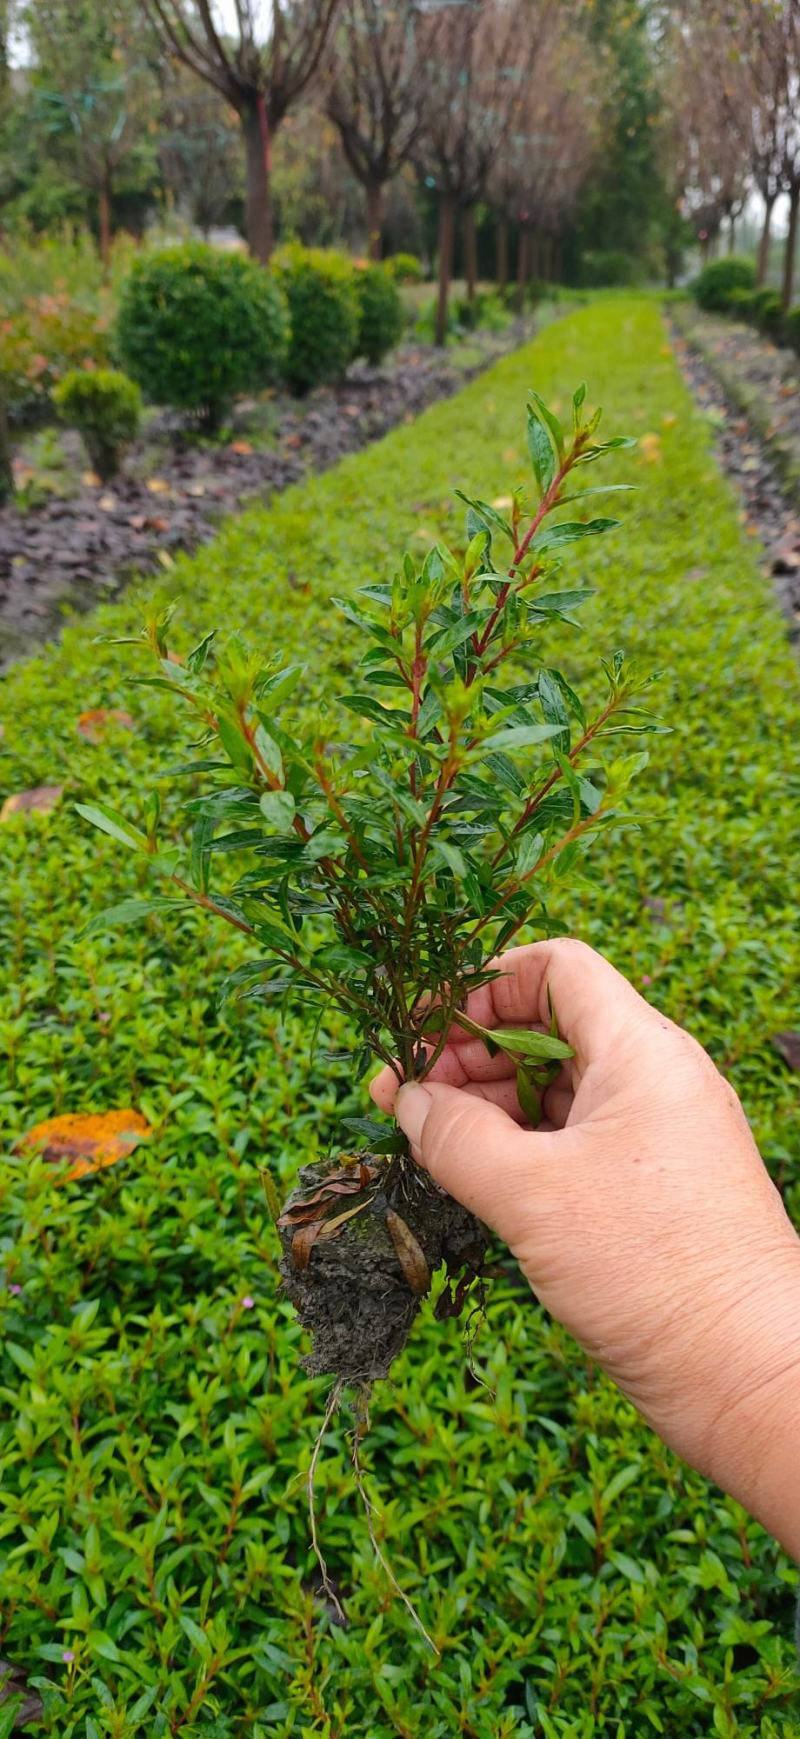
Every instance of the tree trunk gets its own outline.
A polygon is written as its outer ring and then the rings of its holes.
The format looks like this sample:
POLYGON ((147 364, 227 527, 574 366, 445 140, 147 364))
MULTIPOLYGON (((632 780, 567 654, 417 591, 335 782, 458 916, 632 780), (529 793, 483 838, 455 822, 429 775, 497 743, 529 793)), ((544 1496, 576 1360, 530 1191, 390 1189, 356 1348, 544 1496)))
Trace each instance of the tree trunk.
POLYGON ((103 281, 107 283, 110 271, 112 238, 110 189, 108 177, 105 177, 98 192, 98 211, 99 247, 102 266, 103 281))
POLYGON ((506 215, 500 215, 497 220, 496 237, 496 281, 499 290, 505 291, 508 283, 509 267, 509 244, 508 221, 506 215))
POLYGON ((476 293, 478 272, 477 263, 477 242, 474 206, 464 207, 462 223, 463 231, 466 289, 468 301, 473 301, 476 293))
POLYGON ((253 93, 242 113, 242 123, 246 153, 246 232, 249 251, 253 257, 265 264, 269 261, 273 246, 273 218, 271 192, 271 154, 268 119, 263 94, 253 93))
POLYGON ((536 281, 542 278, 542 239, 539 230, 530 231, 527 270, 528 281, 536 281))
POLYGON ((562 278, 562 245, 560 237, 556 236, 552 240, 551 267, 554 282, 560 283, 562 278))
POLYGON ((11 500, 14 493, 14 484, 11 448, 6 402, 4 393, 0 384, 0 506, 11 500))
POLYGON ((518 236, 517 269, 517 293, 516 297, 517 309, 521 313, 524 307, 525 291, 529 276, 530 266, 531 239, 530 230, 526 224, 520 224, 518 236))
POLYGON ((757 264, 757 281, 759 288, 766 284, 769 262, 772 214, 775 201, 774 196, 765 197, 765 207, 763 223, 759 242, 757 264))
POLYGON ((543 275, 545 282, 549 284, 553 282, 553 237, 548 235, 543 238, 542 249, 543 275))
POLYGON ((446 344, 447 334, 449 293, 452 274, 455 227, 455 205, 452 195, 443 191, 439 197, 438 270, 438 292, 436 326, 436 344, 442 345, 446 344))
POLYGON ((699 238, 700 244, 701 263, 704 265, 710 260, 711 240, 710 234, 706 233, 699 238))
POLYGON ((368 253, 371 260, 380 262, 382 255, 383 185, 379 182, 369 181, 366 185, 368 238, 368 253))
POLYGON ((800 203, 800 183, 794 183, 790 189, 789 217, 784 256, 782 296, 782 305, 784 312, 788 312, 792 303, 794 292, 795 258, 797 238, 798 207, 800 203))

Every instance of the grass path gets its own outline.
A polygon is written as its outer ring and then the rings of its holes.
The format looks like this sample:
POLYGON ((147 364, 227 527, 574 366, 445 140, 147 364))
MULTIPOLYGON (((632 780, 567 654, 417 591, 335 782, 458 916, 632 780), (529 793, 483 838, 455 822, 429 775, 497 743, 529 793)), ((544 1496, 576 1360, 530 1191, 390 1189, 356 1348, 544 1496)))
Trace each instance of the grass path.
MULTIPOLYGON (((341 1065, 303 1066, 303 1024, 214 1012, 213 986, 238 955, 228 938, 193 926, 74 940, 89 914, 137 887, 132 861, 77 823, 69 799, 103 797, 132 813, 157 771, 184 757, 160 696, 125 686, 126 653, 92 639, 138 628, 145 599, 135 591, 77 626, 0 686, 0 791, 63 783, 66 797, 50 815, 15 816, 0 829, 0 940, 5 973, 0 1104, 11 1135, 58 1111, 136 1106, 156 1125, 152 1142, 92 1184, 57 1190, 38 1167, 12 1160, 0 1174, 0 1220, 12 1293, 0 1291, 0 1464, 8 1518, 0 1521, 0 1651, 48 1681, 46 1731, 63 1739, 181 1733, 185 1739, 303 1735, 594 1739, 594 1735, 792 1735, 791 1594, 797 1575, 742 1512, 662 1450, 609 1385, 510 1283, 497 1283, 479 1349, 494 1394, 466 1387, 456 1326, 424 1322, 375 1405, 368 1454, 389 1553, 444 1652, 438 1669, 386 1588, 352 1495, 343 1430, 331 1431, 321 1467, 325 1550, 351 1614, 348 1630, 314 1629, 303 1483, 325 1387, 296 1374, 297 1333, 275 1291, 273 1245, 257 1172, 264 1155, 288 1174, 331 1129, 335 1108, 362 1106, 341 1065), (91 746, 75 733, 82 710, 124 706, 136 723, 91 746)), ((460 533, 453 486, 499 495, 524 474, 523 405, 527 385, 562 401, 584 376, 609 430, 644 436, 638 453, 618 457, 618 479, 637 483, 624 527, 572 567, 599 587, 583 633, 558 642, 558 663, 585 683, 616 645, 665 672, 659 707, 673 734, 653 740, 652 765, 641 781, 642 831, 598 855, 595 878, 564 894, 560 922, 606 950, 667 1012, 691 1025, 739 1088, 767 1158, 799 1214, 797 1084, 770 1041, 795 1020, 800 963, 796 869, 800 682, 778 612, 674 364, 654 304, 615 296, 559 322, 460 394, 317 481, 231 523, 213 545, 164 576, 186 636, 216 622, 308 659, 310 685, 346 681, 350 642, 328 599, 391 568, 402 549, 460 533)))

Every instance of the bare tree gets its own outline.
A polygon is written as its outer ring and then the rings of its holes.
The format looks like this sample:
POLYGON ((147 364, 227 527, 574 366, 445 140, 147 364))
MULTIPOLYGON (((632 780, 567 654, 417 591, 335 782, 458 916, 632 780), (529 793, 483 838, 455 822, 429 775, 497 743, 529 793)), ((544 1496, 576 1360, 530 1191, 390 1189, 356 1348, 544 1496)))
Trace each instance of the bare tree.
POLYGON ((733 248, 736 221, 746 202, 750 164, 747 139, 748 73, 736 35, 736 4, 709 5, 703 0, 685 0, 676 7, 667 52, 667 70, 664 89, 669 112, 668 133, 680 172, 680 197, 685 215, 694 228, 704 259, 716 246, 725 220, 728 224, 728 248, 733 248))
POLYGON ((439 274, 436 333, 438 343, 445 342, 457 212, 466 214, 466 260, 468 288, 475 289, 474 207, 484 194, 492 164, 506 149, 508 133, 522 88, 533 75, 545 21, 552 9, 552 0, 446 0, 426 15, 421 57, 425 68, 425 122, 413 156, 426 184, 436 190, 439 210, 438 258, 439 274))
POLYGON ((514 110, 505 150, 492 167, 487 195, 499 214, 498 243, 498 280, 503 283, 507 275, 507 226, 510 219, 518 225, 517 281, 521 294, 530 276, 559 276, 562 234, 573 215, 579 195, 598 156, 604 132, 602 78, 585 36, 574 26, 566 10, 551 15, 539 49, 535 78, 526 82, 514 110))
POLYGON ((789 197, 789 215, 783 267, 782 296, 784 309, 788 309, 793 299, 800 190, 800 6, 797 0, 781 0, 781 5, 769 0, 744 0, 743 11, 742 47, 749 80, 747 115, 749 151, 753 176, 764 201, 765 213, 759 251, 759 282, 763 282, 767 273, 772 213, 777 198, 782 191, 789 197))
POLYGON ((420 61, 420 0, 343 0, 341 19, 332 41, 331 80, 327 95, 327 111, 337 128, 348 164, 365 191, 370 255, 380 259, 384 196, 387 183, 393 180, 412 154, 421 129, 424 107, 424 81, 420 61))
POLYGON ((262 0, 247 0, 234 0, 236 32, 230 37, 210 0, 139 0, 158 33, 164 48, 220 93, 239 116, 246 152, 246 224, 248 244, 253 255, 266 263, 273 247, 273 221, 270 180, 272 139, 286 114, 318 74, 341 0, 262 0))

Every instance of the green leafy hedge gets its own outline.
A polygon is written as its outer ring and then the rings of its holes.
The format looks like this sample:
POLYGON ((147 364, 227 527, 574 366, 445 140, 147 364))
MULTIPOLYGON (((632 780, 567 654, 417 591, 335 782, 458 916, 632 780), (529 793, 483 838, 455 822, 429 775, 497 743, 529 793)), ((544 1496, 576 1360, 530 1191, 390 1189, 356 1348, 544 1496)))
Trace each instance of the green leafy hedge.
POLYGON ((753 262, 747 258, 731 255, 712 260, 704 266, 692 286, 694 298, 705 312, 728 312, 731 295, 740 290, 751 291, 756 289, 756 271, 753 262))
MULTIPOLYGON (((275 1282, 276 1249, 259 1175, 267 1155, 288 1177, 333 1128, 333 1109, 364 1110, 363 1090, 334 1057, 345 1035, 326 1033, 310 1076, 299 1064, 307 1038, 299 1014, 215 1013, 214 986, 238 959, 228 937, 192 923, 90 938, 79 934, 91 914, 138 886, 132 861, 78 823, 71 801, 109 801, 129 811, 188 747, 159 691, 123 686, 121 654, 93 637, 138 630, 145 594, 137 589, 77 627, 3 685, 2 789, 65 784, 65 798, 48 814, 14 815, 0 827, 0 935, 5 971, 3 1120, 12 1138, 54 1112, 134 1107, 154 1125, 151 1140, 94 1179, 59 1187, 43 1162, 9 1154, 0 1172, 3 1292, 0 1288, 0 1577, 4 1654, 38 1680, 47 1710, 43 1731, 59 1739, 288 1738, 411 1739, 618 1739, 619 1734, 778 1739, 791 1732, 796 1695, 791 1612, 798 1574, 741 1510, 663 1450, 615 1390, 507 1273, 495 1281, 476 1353, 489 1387, 468 1377, 457 1325, 425 1315, 389 1385, 376 1393, 366 1453, 379 1537, 444 1652, 437 1667, 375 1562, 351 1481, 345 1414, 326 1434, 318 1481, 324 1551, 350 1615, 348 1629, 334 1628, 316 1605, 303 1484, 326 1393, 298 1369, 299 1335, 275 1282), (77 716, 88 707, 129 710, 136 729, 111 721, 100 743, 78 735, 77 716)), ((774 602, 669 353, 655 304, 618 296, 550 326, 539 340, 367 452, 227 526, 213 545, 176 565, 157 590, 179 598, 184 645, 207 619, 241 623, 261 646, 293 649, 308 665, 307 690, 349 683, 349 649, 330 598, 384 573, 405 539, 416 549, 462 526, 452 486, 495 469, 499 493, 515 450, 525 479, 519 408, 529 385, 552 397, 588 374, 610 421, 652 438, 616 463, 618 480, 638 483, 621 562, 612 539, 586 552, 584 573, 603 593, 585 634, 557 640, 567 678, 591 682, 599 651, 626 650, 666 669, 660 703, 674 734, 657 739, 643 786, 641 829, 602 854, 602 876, 564 899, 557 921, 605 949, 663 1009, 690 1024, 734 1080, 791 1209, 799 1213, 797 1081, 770 1041, 793 1022, 800 955, 793 886, 800 681, 774 602)))

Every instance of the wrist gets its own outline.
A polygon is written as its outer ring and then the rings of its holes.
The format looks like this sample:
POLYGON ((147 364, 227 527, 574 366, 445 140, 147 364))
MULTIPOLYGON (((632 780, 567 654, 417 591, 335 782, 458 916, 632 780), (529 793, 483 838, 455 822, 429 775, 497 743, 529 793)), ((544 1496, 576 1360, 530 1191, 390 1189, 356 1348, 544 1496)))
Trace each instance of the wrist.
POLYGON ((800 1561, 800 1483, 797 1478, 798 1449, 800 1445, 800 1240, 788 1225, 786 1238, 753 1273, 743 1257, 742 1276, 748 1290, 733 1318, 735 1346, 726 1333, 727 1354, 722 1367, 726 1399, 718 1409, 709 1434, 705 1470, 723 1489, 738 1500, 775 1537, 789 1554, 800 1561))

